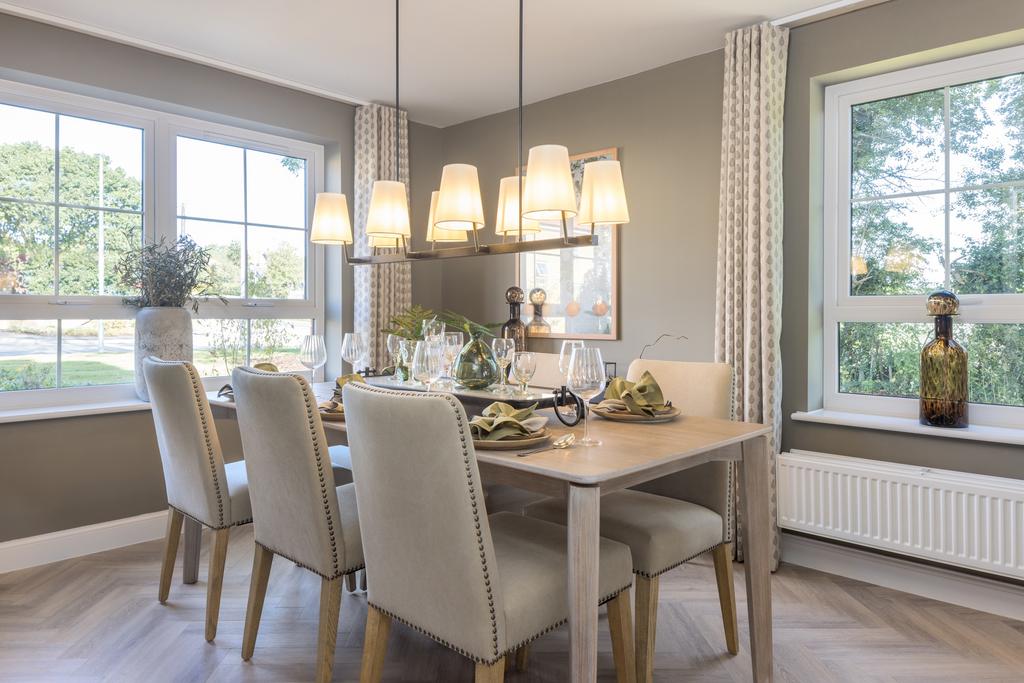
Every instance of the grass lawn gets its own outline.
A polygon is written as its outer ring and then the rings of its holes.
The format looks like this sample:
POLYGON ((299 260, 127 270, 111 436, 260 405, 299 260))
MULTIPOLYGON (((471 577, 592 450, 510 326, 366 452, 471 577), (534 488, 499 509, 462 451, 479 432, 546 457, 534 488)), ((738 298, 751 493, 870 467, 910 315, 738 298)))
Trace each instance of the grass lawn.
MULTIPOLYGON (((0 390, 10 390, 53 387, 55 383, 56 364, 52 362, 38 362, 20 359, 0 360, 0 390), (31 379, 24 380, 34 386, 18 386, 8 387, 3 385, 13 382, 17 383, 19 377, 23 377, 31 363, 31 379)), ((62 386, 84 386, 129 383, 133 381, 134 374, 132 370, 98 361, 87 361, 69 360, 62 363, 62 386)))

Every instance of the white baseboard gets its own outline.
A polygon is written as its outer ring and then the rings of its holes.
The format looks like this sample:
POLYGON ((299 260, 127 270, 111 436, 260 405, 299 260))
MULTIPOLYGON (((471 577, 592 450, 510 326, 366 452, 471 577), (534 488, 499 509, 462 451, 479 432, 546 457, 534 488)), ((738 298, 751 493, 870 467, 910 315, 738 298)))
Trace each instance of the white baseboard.
POLYGON ((1024 588, 1008 583, 892 557, 797 535, 782 533, 782 562, 801 566, 949 603, 1018 620, 1024 620, 1024 588))
POLYGON ((163 510, 151 513, 0 543, 0 573, 32 567, 161 538, 166 534, 167 512, 163 510))

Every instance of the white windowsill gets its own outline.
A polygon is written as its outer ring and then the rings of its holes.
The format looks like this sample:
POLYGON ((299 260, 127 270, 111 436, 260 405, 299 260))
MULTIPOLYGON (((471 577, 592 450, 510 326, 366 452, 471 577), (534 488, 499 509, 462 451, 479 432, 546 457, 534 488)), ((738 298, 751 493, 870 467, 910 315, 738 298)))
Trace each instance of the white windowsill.
POLYGON ((807 412, 795 412, 790 416, 793 420, 807 422, 838 425, 929 436, 1018 445, 1024 445, 1024 429, 972 424, 966 428, 938 428, 920 424, 916 419, 911 418, 855 413, 820 409, 807 412))
POLYGON ((136 399, 117 401, 75 404, 71 405, 6 410, 0 411, 0 424, 73 417, 102 414, 143 411, 150 411, 150 403, 136 399))

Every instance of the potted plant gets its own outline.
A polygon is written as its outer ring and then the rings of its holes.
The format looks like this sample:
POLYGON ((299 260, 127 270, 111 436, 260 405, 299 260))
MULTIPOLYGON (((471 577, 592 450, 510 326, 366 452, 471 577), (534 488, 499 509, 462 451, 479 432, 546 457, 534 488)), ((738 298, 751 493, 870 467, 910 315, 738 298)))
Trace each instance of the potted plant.
POLYGON ((193 360, 192 317, 188 307, 194 312, 198 311, 199 301, 211 285, 209 269, 210 253, 184 234, 175 242, 169 243, 164 239, 127 254, 116 266, 116 273, 124 288, 139 294, 122 299, 126 305, 136 307, 134 356, 136 392, 140 399, 149 401, 142 365, 143 358, 153 356, 166 360, 193 360))

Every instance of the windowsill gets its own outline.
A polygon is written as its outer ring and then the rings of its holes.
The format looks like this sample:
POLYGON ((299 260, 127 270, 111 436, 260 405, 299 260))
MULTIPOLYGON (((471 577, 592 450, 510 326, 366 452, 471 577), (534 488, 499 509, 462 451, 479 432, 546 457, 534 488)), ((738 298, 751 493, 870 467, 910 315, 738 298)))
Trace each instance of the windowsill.
POLYGON ((966 428, 940 428, 923 425, 913 418, 866 414, 819 409, 807 412, 794 412, 790 417, 797 421, 854 427, 944 438, 950 438, 1016 445, 1024 445, 1024 429, 972 424, 966 428))
POLYGON ((150 411, 150 403, 136 399, 127 399, 118 401, 87 403, 68 405, 6 410, 0 411, 0 424, 74 417, 93 415, 143 411, 150 411))

